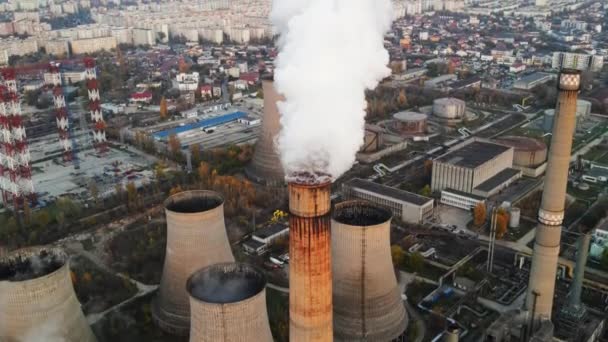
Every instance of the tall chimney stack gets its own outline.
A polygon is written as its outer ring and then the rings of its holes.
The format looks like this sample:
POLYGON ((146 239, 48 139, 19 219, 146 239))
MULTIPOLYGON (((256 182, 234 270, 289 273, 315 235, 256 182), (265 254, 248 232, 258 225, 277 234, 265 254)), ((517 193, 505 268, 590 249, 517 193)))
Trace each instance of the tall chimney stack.
POLYGON ((402 336, 407 326, 407 317, 393 267, 390 248, 390 225, 392 216, 391 212, 365 201, 349 201, 337 205, 333 215, 331 230, 333 274, 334 337, 336 341, 392 341, 402 336))
POLYGON ((575 127, 577 95, 580 88, 580 72, 573 70, 564 70, 559 74, 558 88, 559 92, 555 117, 554 121, 552 138, 543 190, 542 200, 538 215, 538 225, 536 231, 532 262, 525 306, 527 310, 532 312, 535 320, 545 319, 550 321, 551 317, 555 286, 557 263, 560 249, 561 227, 564 215, 564 208, 568 178, 568 173, 571 154, 573 132, 575 127))
POLYGON ((275 147, 275 139, 280 130, 280 116, 277 105, 277 102, 285 100, 283 96, 279 95, 274 86, 273 74, 263 75, 262 82, 262 86, 264 98, 263 103, 263 114, 261 132, 256 143, 252 160, 245 170, 248 177, 257 182, 272 186, 283 186, 285 182, 285 176, 278 152, 275 147))
POLYGON ((331 183, 328 177, 305 174, 291 178, 288 185, 290 216, 290 259, 289 276, 290 296, 289 300, 290 310, 290 342, 298 342, 333 341, 332 302, 332 278, 330 244, 330 213, 331 203, 330 199, 331 183))
POLYGON ((581 297, 586 263, 587 261, 591 238, 591 234, 587 233, 583 233, 578 239, 576 262, 574 273, 574 276, 570 293, 569 302, 569 306, 571 310, 581 311, 581 297))

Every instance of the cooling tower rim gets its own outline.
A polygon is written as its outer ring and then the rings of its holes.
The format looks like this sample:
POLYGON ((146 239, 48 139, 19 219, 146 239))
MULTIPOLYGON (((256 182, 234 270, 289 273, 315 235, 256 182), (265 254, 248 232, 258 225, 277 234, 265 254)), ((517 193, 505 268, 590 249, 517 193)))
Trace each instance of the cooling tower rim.
POLYGON ((35 246, 31 246, 18 249, 11 252, 7 255, 0 259, 0 266, 19 257, 23 257, 28 258, 33 255, 38 255, 42 252, 47 252, 54 255, 61 263, 61 265, 52 271, 39 275, 39 276, 22 280, 13 280, 5 279, 7 280, 0 279, 0 284, 8 284, 21 286, 26 283, 33 284, 55 276, 64 271, 69 265, 70 256, 61 248, 57 247, 35 246))
MULTIPOLYGON (((380 226, 392 221, 393 215, 391 211, 371 202, 363 200, 350 200, 352 201, 341 202, 335 206, 332 216, 332 221, 352 228, 360 228, 380 226), (362 218, 345 217, 347 211, 359 208, 365 210, 367 214, 371 214, 373 215, 362 218), (360 223, 355 222, 357 219, 360 223)), ((350 213, 359 216, 361 212, 357 213, 350 213)))
POLYGON ((249 264, 237 262, 221 262, 205 267, 194 272, 188 279, 186 283, 186 289, 190 298, 205 305, 226 305, 242 303, 252 300, 265 291, 267 281, 265 275, 256 267, 249 264), (196 295, 194 287, 200 281, 204 287, 206 281, 205 276, 215 280, 219 274, 231 275, 232 279, 237 279, 240 277, 243 282, 247 282, 247 293, 238 292, 233 292, 229 289, 225 287, 218 287, 219 293, 214 293, 215 296, 220 295, 227 297, 222 300, 212 299, 210 294, 196 295), (253 275, 255 279, 246 279, 244 275, 253 275))
POLYGON ((165 211, 182 216, 191 215, 197 215, 214 210, 220 207, 224 204, 224 197, 218 192, 210 190, 189 190, 177 193, 168 197, 163 203, 165 211), (201 207, 194 210, 176 210, 175 206, 186 202, 190 200, 196 200, 199 199, 213 199, 217 201, 208 205, 202 204, 201 207))

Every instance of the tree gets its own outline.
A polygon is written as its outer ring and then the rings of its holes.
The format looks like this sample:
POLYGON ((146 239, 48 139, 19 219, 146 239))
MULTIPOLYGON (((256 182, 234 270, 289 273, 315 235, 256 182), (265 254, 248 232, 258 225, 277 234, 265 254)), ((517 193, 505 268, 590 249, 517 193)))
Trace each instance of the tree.
POLYGON ((401 90, 398 97, 398 104, 400 109, 403 109, 407 107, 408 105, 408 103, 405 91, 406 90, 402 89, 401 90))
POLYGON ((414 252, 416 253, 411 254, 409 258, 408 263, 411 268, 413 272, 420 272, 424 266, 424 257, 418 252, 414 252))
POLYGON ((90 180, 88 185, 90 193, 96 205, 98 204, 99 200, 99 190, 95 181, 94 180, 90 180))
POLYGON ((508 228, 509 215, 507 211, 503 208, 501 208, 497 211, 496 224, 496 236, 498 239, 502 239, 506 233, 508 228))
POLYGON ((475 205, 475 206, 473 210, 474 224, 474 225, 478 227, 482 226, 485 222, 487 217, 487 213, 485 204, 481 202, 480 202, 475 205))
POLYGON ((178 156, 182 154, 181 149, 181 143, 179 139, 175 134, 171 134, 169 137, 168 142, 169 150, 172 155, 177 158, 179 158, 178 156))
POLYGON ((134 183, 135 182, 128 182, 126 186, 127 196, 127 206, 130 208, 136 208, 138 205, 138 194, 137 189, 134 183))
POLYGON ((257 93, 256 96, 257 98, 262 99, 264 98, 264 95, 263 88, 260 88, 257 93))
POLYGON ((47 209, 43 209, 36 212, 33 216, 33 224, 40 228, 44 228, 48 226, 48 225, 51 221, 51 217, 47 209))
POLYGON ((419 193, 420 195, 428 197, 431 196, 432 192, 431 187, 427 184, 421 189, 419 193))
POLYGON ((171 196, 184 191, 181 187, 182 186, 178 185, 176 186, 171 188, 169 194, 171 196))
POLYGON ((178 68, 180 73, 187 73, 189 70, 189 65, 186 63, 184 58, 182 57, 180 57, 178 64, 178 68))
POLYGON ((199 165, 201 161, 200 145, 198 144, 194 144, 190 146, 191 160, 192 165, 199 165))
POLYGON ((160 105, 160 116, 161 120, 166 120, 168 116, 167 102, 165 97, 164 96, 161 98, 160 105))
POLYGON ((211 169, 208 163, 204 162, 200 162, 199 166, 197 169, 198 174, 202 189, 203 188, 208 188, 210 185, 211 169))
POLYGON ((398 245, 394 245, 392 246, 391 247, 391 253, 393 264, 396 267, 400 267, 403 263, 405 258, 405 254, 402 248, 398 245))

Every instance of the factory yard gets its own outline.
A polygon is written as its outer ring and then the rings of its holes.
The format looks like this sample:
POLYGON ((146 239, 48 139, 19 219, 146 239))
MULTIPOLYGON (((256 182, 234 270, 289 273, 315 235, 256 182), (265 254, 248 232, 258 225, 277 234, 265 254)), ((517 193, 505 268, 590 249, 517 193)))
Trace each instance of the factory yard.
POLYGON ((63 161, 56 134, 51 134, 29 144, 32 158, 33 178, 35 188, 40 195, 39 199, 43 202, 51 201, 60 196, 70 196, 86 202, 91 196, 90 191, 91 184, 95 184, 100 198, 107 197, 114 192, 117 185, 125 186, 128 182, 133 182, 137 187, 150 182, 153 178, 153 173, 151 165, 155 158, 133 152, 127 148, 122 148, 118 145, 110 144, 107 153, 100 155, 80 134, 76 140, 78 148, 75 154, 75 160, 68 162, 63 161))

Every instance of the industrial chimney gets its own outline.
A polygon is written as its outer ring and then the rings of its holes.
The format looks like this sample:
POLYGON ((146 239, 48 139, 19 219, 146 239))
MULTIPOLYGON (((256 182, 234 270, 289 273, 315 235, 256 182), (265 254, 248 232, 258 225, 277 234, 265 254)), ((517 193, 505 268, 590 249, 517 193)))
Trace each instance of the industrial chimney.
POLYGON ((549 153, 541 205, 539 211, 530 275, 525 306, 532 314, 535 320, 551 318, 554 294, 557 264, 560 246, 561 226, 563 219, 569 166, 571 154, 573 131, 575 126, 577 97, 580 86, 580 72, 572 70, 563 70, 559 76, 558 87, 559 91, 553 128, 552 140, 549 153))
POLYGON ((331 232, 332 249, 334 334, 336 341, 391 341, 402 335, 406 328, 408 321, 393 268, 390 247, 390 225, 392 216, 391 212, 370 203, 361 201, 350 201, 337 205, 332 219, 331 232))
POLYGON ((242 341, 273 342, 266 307, 266 298, 265 289, 266 281, 264 275, 253 267, 249 265, 238 263, 220 263, 202 269, 193 274, 187 281, 187 290, 190 296, 191 325, 190 330, 190 342, 231 342, 242 341))
POLYGON ((257 182, 272 186, 282 186, 285 182, 285 177, 283 169, 278 153, 275 148, 275 138, 280 130, 280 116, 276 102, 284 100, 282 96, 278 94, 274 86, 273 76, 271 74, 263 76, 262 86, 264 97, 264 111, 261 132, 256 143, 254 153, 251 162, 246 169, 246 173, 249 178, 257 182))
POLYGON ((332 276, 330 246, 330 210, 331 204, 330 197, 331 183, 329 178, 317 175, 303 174, 291 178, 288 185, 290 216, 290 259, 289 276, 290 296, 289 300, 290 310, 290 342, 333 341, 332 309, 332 276))
POLYGON ((158 295, 153 304, 153 316, 160 328, 170 333, 184 336, 188 334, 190 325, 189 298, 186 288, 186 283, 189 276, 197 270, 216 263, 234 261, 227 236, 224 222, 223 199, 217 192, 202 191, 187 191, 176 194, 168 198, 164 203, 167 222, 167 240, 165 261, 158 295))
POLYGON ((591 234, 587 233, 583 233, 578 239, 578 244, 574 274, 569 300, 569 306, 571 310, 576 311, 582 310, 581 296, 582 294, 583 285, 585 269, 587 261, 591 238, 591 234))
POLYGON ((96 340, 82 312, 72 284, 70 273, 68 256, 60 249, 35 247, 18 250, 0 260, 0 342, 37 341, 95 342, 96 340))

